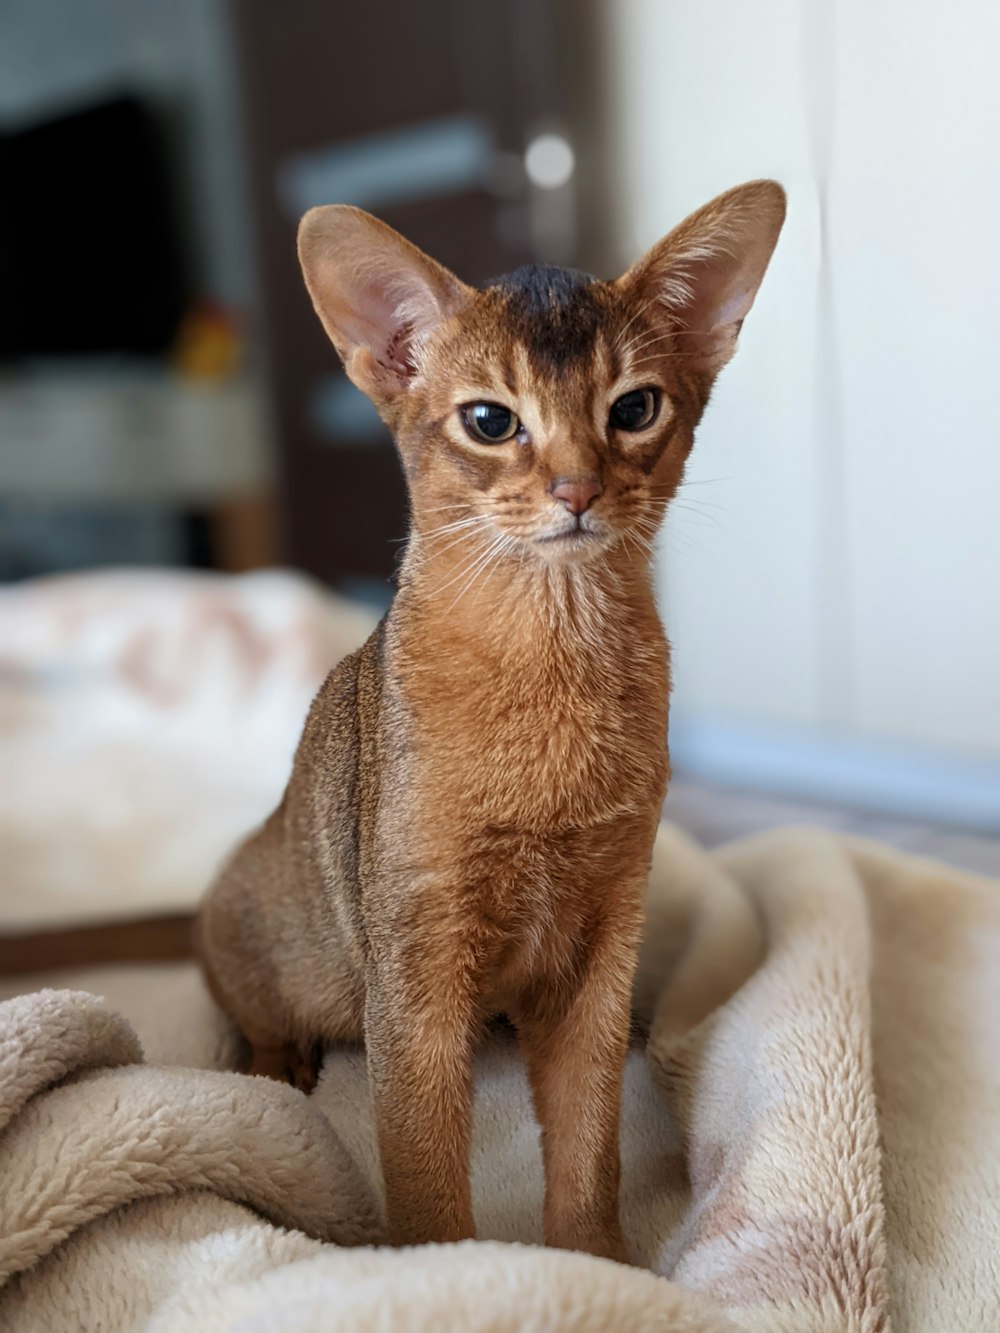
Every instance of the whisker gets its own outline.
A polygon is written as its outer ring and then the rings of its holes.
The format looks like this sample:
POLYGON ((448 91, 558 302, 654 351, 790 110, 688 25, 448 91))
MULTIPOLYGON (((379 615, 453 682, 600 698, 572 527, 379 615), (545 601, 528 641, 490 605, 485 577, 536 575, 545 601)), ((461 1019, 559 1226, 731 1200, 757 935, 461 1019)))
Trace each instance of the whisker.
POLYGON ((463 518, 441 525, 422 534, 426 538, 444 534, 466 528, 490 522, 489 516, 482 515, 463 518))
POLYGON ((672 509, 683 509, 695 515, 702 521, 699 526, 712 526, 717 528, 721 527, 719 520, 712 515, 703 513, 699 510, 691 505, 679 500, 675 500, 672 505, 672 509))
POLYGON ((468 572, 482 557, 483 551, 480 549, 475 551, 471 557, 452 578, 435 590, 438 593, 442 593, 465 576, 468 572))
POLYGON ((630 346, 630 350, 640 350, 646 346, 669 340, 676 336, 677 330, 672 328, 671 330, 649 331, 643 336, 636 337, 630 346))
POLYGON ((439 557, 443 556, 465 542, 469 535, 466 531, 453 536, 445 545, 434 549, 433 551, 421 552, 421 559, 426 562, 433 556, 439 557))
POLYGON ((657 541, 660 535, 659 530, 654 531, 640 528, 636 526, 631 530, 631 535, 650 559, 656 555, 657 549, 657 541))
POLYGON ((652 538, 652 534, 647 534, 642 528, 635 526, 631 531, 631 535, 644 551, 651 556, 655 551, 655 546, 652 538))
MULTIPOLYGON (((450 612, 486 566, 492 563, 493 559, 498 556, 507 539, 506 534, 498 534, 486 549, 474 562, 466 580, 447 609, 450 612)), ((444 586, 451 586, 453 580, 444 586)))
MULTIPOLYGON (((615 348, 624 355, 628 349, 622 347, 622 341, 628 331, 639 318, 659 300, 659 296, 653 296, 639 308, 616 337, 614 344, 615 348)), ((640 333, 637 338, 642 336, 640 333)))
MULTIPOLYGON (((631 363, 632 368, 654 360, 676 362, 697 361, 702 354, 696 350, 684 350, 674 348, 670 350, 639 357, 631 363)), ((703 336, 696 331, 684 330, 684 337, 703 336)), ((654 346, 654 343, 649 343, 637 350, 641 352, 646 352, 648 348, 654 346)))
POLYGON ((439 593, 444 591, 455 583, 460 581, 471 570, 475 569, 482 560, 491 554, 493 550, 502 539, 503 534, 495 533, 485 546, 481 544, 474 550, 470 558, 456 574, 444 584, 435 591, 439 593))
POLYGON ((705 501, 695 497, 682 496, 683 503, 703 509, 711 509, 723 513, 727 513, 727 506, 705 501))
POLYGON ((492 576, 502 557, 510 551, 515 545, 514 538, 508 534, 505 534, 503 543, 499 549, 486 564, 480 572, 482 576, 479 588, 476 593, 475 601, 478 600, 486 583, 492 576))
POLYGON ((432 549, 424 550, 417 547, 415 552, 421 563, 425 563, 431 555, 440 556, 463 541, 471 530, 488 526, 490 522, 489 516, 475 516, 447 524, 418 535, 432 549), (438 544, 441 538, 450 535, 451 539, 442 546, 438 544))

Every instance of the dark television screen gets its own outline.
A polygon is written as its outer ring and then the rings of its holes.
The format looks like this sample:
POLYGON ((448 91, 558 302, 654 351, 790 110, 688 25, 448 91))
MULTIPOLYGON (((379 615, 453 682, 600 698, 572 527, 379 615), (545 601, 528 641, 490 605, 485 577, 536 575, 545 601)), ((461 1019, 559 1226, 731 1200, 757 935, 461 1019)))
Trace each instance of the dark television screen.
POLYGON ((137 97, 125 95, 14 133, 0 135, 0 179, 3 183, 0 211, 0 359, 103 353, 158 354, 170 345, 186 306, 185 267, 177 224, 177 207, 162 128, 153 112, 137 97))

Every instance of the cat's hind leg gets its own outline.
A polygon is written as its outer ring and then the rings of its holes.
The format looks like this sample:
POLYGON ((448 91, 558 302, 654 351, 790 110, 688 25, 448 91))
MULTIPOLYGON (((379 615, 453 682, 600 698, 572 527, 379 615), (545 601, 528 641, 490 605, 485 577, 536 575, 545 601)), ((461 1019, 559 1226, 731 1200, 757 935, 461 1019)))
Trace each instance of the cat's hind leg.
POLYGON ((240 987, 221 985, 212 959, 219 954, 207 944, 204 908, 196 929, 196 950, 206 986, 218 1006, 222 1009, 238 1032, 245 1050, 239 1065, 241 1072, 268 1077, 289 1083, 308 1093, 315 1085, 322 1053, 317 1042, 311 1046, 308 1057, 298 1043, 283 1038, 288 1025, 281 1022, 276 1012, 272 1011, 273 1024, 263 1028, 253 1007, 240 1003, 240 987))
POLYGON ((364 987, 345 944, 332 929, 317 929, 312 922, 293 923, 301 928, 289 931, 289 918, 302 910, 290 895, 282 895, 275 913, 274 894, 265 887, 274 881, 248 872, 247 859, 239 857, 220 877, 203 902, 196 932, 196 949, 208 989, 221 1009, 229 1016, 248 1046, 247 1072, 280 1080, 309 1092, 316 1084, 324 1042, 361 1041, 364 1028, 364 987))
MULTIPOLYGON (((322 1063, 324 1042, 363 1040, 363 995, 356 986, 337 985, 345 979, 331 959, 332 977, 326 977, 326 986, 317 986, 328 1003, 312 1011, 302 1005, 260 1004, 260 992, 251 984, 246 994, 240 985, 221 986, 211 964, 209 951, 200 946, 199 951, 206 984, 216 1002, 238 1030, 248 1050, 240 1068, 244 1072, 283 1081, 307 1093, 315 1088, 322 1063)), ((253 969, 248 967, 246 976, 253 977, 253 969)))

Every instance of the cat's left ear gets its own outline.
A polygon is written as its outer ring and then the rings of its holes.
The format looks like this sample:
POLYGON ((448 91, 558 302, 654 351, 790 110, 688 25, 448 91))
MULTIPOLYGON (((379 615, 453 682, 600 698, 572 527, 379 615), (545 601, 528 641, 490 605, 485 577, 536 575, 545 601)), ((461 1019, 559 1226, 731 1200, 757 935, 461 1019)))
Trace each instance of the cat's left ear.
POLYGON ((717 197, 690 216, 649 251, 615 285, 630 297, 630 304, 642 303, 652 320, 659 316, 675 335, 675 346, 692 368, 714 376, 732 356, 741 324, 749 311, 765 273, 786 215, 785 191, 775 181, 761 180, 741 185, 717 197))
POLYGON ((434 329, 471 299, 472 290, 387 225, 358 208, 332 205, 310 209, 303 218, 298 231, 298 251, 306 284, 316 310, 352 381, 378 404, 389 401, 407 388, 420 370, 423 348, 434 329))

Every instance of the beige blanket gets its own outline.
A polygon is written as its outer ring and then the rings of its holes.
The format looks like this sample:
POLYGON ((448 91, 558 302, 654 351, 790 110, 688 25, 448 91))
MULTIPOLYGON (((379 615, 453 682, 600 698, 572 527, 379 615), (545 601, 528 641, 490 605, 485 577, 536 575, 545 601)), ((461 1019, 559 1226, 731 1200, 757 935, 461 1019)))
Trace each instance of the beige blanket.
POLYGON ((635 1267, 539 1249, 541 1164, 525 1078, 510 1036, 491 1035, 478 1062, 473 1175, 479 1242, 399 1251, 378 1248, 378 1179, 362 1052, 331 1051, 313 1097, 219 1069, 233 1063, 232 1037, 189 967, 109 971, 73 979, 74 986, 107 994, 110 1008, 81 993, 48 991, 0 1005, 0 1328, 55 1333, 68 1329, 429 1330, 924 1330, 1000 1330, 1000 885, 855 840, 805 830, 772 834, 708 855, 675 830, 664 828, 651 881, 648 932, 636 998, 652 1034, 630 1057, 623 1120, 623 1226, 635 1267))

